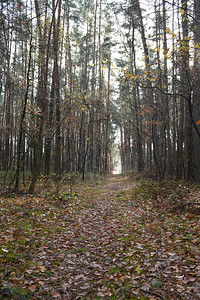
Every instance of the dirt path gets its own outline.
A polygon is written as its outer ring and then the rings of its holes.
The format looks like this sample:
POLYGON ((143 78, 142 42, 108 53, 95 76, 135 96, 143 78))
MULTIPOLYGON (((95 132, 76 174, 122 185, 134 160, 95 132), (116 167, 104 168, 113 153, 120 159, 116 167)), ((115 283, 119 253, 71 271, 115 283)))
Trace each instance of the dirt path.
POLYGON ((174 234, 179 242, 182 224, 178 225, 178 233, 174 228, 174 220, 165 221, 165 216, 153 210, 149 203, 136 198, 132 190, 136 186, 136 182, 130 181, 128 177, 118 176, 109 176, 102 184, 96 187, 90 187, 84 196, 86 200, 80 199, 82 208, 73 220, 69 230, 68 243, 71 252, 66 255, 63 262, 63 272, 68 276, 68 282, 63 283, 65 290, 64 298, 69 299, 162 299, 200 299, 199 281, 196 276, 200 270, 195 260, 199 258, 197 252, 195 258, 182 252, 181 245, 174 244, 174 234), (191 265, 193 258, 195 262, 195 266, 191 265))
POLYGON ((0 247, 0 257, 2 264, 0 276, 0 299, 7 297, 11 299, 24 299, 32 294, 31 299, 83 299, 94 299, 95 297, 110 296, 109 288, 106 286, 107 276, 112 265, 112 254, 122 245, 116 238, 116 228, 121 226, 118 218, 121 213, 118 207, 118 194, 134 185, 125 177, 117 176, 109 176, 101 185, 83 185, 74 188, 79 196, 68 201, 64 201, 50 202, 48 198, 27 196, 8 200, 2 198, 2 219, 0 239, 2 251, 0 247))
POLYGON ((105 286, 103 287, 106 276, 105 276, 112 266, 112 262, 111 253, 114 252, 121 247, 121 242, 117 241, 115 235, 116 227, 121 226, 119 218, 121 212, 118 206, 118 195, 124 191, 129 189, 135 185, 135 183, 130 183, 127 177, 117 176, 108 176, 105 182, 96 188, 89 188, 87 195, 87 200, 86 205, 79 215, 78 213, 75 220, 71 220, 71 231, 69 231, 71 238, 69 242, 72 253, 68 254, 63 263, 64 272, 68 273, 70 285, 65 283, 66 292, 65 297, 69 299, 79 299, 80 296, 93 299, 95 296, 109 296, 110 294, 109 289, 105 286))

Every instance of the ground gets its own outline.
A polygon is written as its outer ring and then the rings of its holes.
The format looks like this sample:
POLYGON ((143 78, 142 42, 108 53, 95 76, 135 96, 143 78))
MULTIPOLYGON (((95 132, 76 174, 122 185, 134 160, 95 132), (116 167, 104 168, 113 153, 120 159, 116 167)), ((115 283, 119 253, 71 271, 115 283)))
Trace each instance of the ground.
POLYGON ((198 207, 191 205, 191 200, 197 202, 199 198, 199 191, 197 186, 189 190, 183 185, 170 183, 170 189, 165 185, 159 185, 155 182, 129 176, 112 175, 106 177, 101 181, 91 182, 83 184, 73 184, 68 191, 64 191, 58 195, 53 197, 48 183, 42 183, 44 187, 38 195, 7 195, 1 198, 0 220, 0 299, 152 299, 200 299, 200 232, 198 207), (45 184, 49 189, 45 189, 45 184))

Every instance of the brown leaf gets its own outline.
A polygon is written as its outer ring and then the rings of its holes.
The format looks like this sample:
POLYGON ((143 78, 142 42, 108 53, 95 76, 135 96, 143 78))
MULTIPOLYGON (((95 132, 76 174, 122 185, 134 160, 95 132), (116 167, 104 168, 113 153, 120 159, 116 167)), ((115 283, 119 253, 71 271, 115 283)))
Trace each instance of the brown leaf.
POLYGON ((190 272, 186 274, 193 276, 196 276, 196 273, 190 272))
POLYGON ((35 285, 31 285, 28 289, 32 292, 34 292, 36 290, 36 286, 35 285))
POLYGON ((188 281, 193 282, 197 280, 198 279, 194 277, 190 277, 188 280, 188 281))
POLYGON ((56 292, 52 292, 51 294, 53 298, 61 298, 61 295, 60 294, 56 292))
POLYGON ((197 260, 191 257, 188 259, 193 262, 197 262, 195 261, 197 260))

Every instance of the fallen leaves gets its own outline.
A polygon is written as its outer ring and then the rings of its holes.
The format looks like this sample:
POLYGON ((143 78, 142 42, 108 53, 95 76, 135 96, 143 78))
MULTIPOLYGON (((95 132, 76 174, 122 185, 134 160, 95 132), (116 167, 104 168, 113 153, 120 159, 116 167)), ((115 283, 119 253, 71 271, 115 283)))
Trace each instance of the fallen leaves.
MULTIPOLYGON (((25 196, 7 200, 6 198, 1 199, 0 217, 3 221, 0 225, 0 259, 1 263, 0 272, 0 292, 2 293, 8 290, 10 294, 16 293, 20 299, 27 297, 61 299, 73 299, 77 298, 92 299, 96 297, 114 299, 120 298, 133 299, 141 297, 145 299, 198 299, 200 292, 199 285, 200 269, 199 265, 200 257, 199 252, 200 238, 199 215, 187 212, 178 215, 169 211, 170 207, 165 201, 164 195, 170 201, 179 201, 183 198, 180 189, 175 193, 168 194, 162 186, 160 195, 158 195, 158 184, 152 186, 154 191, 150 193, 150 182, 137 186, 125 177, 116 176, 109 178, 99 186, 89 186, 85 185, 77 187, 78 197, 72 198, 67 202, 56 202, 45 197, 25 196), (155 189, 158 203, 152 200, 155 189)), ((195 195, 199 195, 195 190, 195 195)))

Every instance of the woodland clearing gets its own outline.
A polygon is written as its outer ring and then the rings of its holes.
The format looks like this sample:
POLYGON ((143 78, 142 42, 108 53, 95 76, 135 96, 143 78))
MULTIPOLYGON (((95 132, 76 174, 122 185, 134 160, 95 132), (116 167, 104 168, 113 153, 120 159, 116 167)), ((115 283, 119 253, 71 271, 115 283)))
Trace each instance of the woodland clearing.
POLYGON ((199 187, 195 185, 189 187, 177 182, 170 182, 160 183, 152 180, 119 175, 110 175, 97 182, 75 183, 71 189, 63 192, 59 197, 53 196, 43 182, 35 195, 20 194, 1 195, 0 218, 0 299, 151 299, 200 299, 200 227, 199 223, 200 213, 198 204, 200 195, 199 187))

